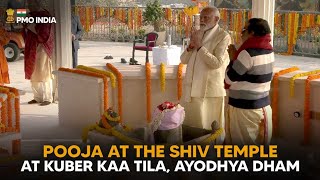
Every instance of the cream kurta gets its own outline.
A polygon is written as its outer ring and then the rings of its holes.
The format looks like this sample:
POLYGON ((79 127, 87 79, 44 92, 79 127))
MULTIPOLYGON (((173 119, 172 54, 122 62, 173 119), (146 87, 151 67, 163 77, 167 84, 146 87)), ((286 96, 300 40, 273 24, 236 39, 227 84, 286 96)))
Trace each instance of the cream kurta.
POLYGON ((34 70, 31 77, 31 84, 34 96, 34 99, 38 102, 42 102, 47 101, 51 102, 53 101, 52 88, 52 81, 53 77, 52 72, 52 62, 50 58, 45 51, 42 45, 40 43, 37 47, 37 53, 36 57, 34 70))
POLYGON ((45 82, 49 81, 53 79, 52 70, 52 62, 50 58, 45 51, 42 45, 40 43, 37 48, 37 53, 34 68, 34 70, 31 77, 31 82, 45 82))
POLYGON ((187 64, 187 69, 184 84, 182 103, 186 110, 186 118, 184 124, 199 128, 211 129, 210 125, 215 120, 219 121, 220 127, 224 128, 224 97, 226 94, 224 87, 224 81, 226 68, 230 61, 228 55, 227 48, 230 43, 230 38, 229 34, 217 25, 212 29, 207 31, 204 35, 202 42, 202 46, 199 51, 195 50, 188 52, 186 49, 181 56, 181 61, 183 64, 187 64))

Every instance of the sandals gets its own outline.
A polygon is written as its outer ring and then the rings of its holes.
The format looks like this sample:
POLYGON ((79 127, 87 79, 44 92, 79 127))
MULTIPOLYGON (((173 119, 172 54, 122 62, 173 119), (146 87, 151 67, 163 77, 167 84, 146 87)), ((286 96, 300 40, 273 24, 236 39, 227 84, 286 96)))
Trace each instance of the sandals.
POLYGON ((45 106, 51 104, 51 102, 47 101, 45 101, 41 103, 40 102, 40 106, 45 106))
POLYGON ((138 64, 138 61, 134 60, 131 58, 130 57, 130 61, 129 65, 140 65, 142 64, 138 64))
POLYGON ((123 58, 121 58, 121 63, 125 63, 124 64, 128 62, 123 58))
POLYGON ((108 55, 103 58, 105 59, 112 59, 114 58, 110 55, 108 55))
POLYGON ((28 104, 34 104, 39 103, 37 101, 33 99, 34 100, 29 101, 28 104))

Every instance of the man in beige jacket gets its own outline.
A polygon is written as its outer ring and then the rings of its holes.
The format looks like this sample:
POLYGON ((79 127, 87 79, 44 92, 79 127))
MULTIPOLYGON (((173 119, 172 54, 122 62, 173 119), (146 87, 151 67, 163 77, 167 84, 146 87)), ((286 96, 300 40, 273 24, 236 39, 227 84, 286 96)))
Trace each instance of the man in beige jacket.
POLYGON ((228 33, 218 26, 220 16, 218 9, 214 7, 206 7, 201 11, 200 18, 200 30, 194 31, 191 36, 190 40, 190 44, 181 56, 181 62, 187 65, 186 75, 184 81, 183 95, 181 104, 185 107, 186 116, 184 124, 193 127, 208 129, 211 129, 211 124, 214 120, 218 121, 221 128, 224 128, 225 124, 224 113, 224 97, 226 96, 226 92, 224 88, 224 81, 226 69, 229 62, 229 56, 227 50, 227 48, 230 43, 230 37, 228 33))

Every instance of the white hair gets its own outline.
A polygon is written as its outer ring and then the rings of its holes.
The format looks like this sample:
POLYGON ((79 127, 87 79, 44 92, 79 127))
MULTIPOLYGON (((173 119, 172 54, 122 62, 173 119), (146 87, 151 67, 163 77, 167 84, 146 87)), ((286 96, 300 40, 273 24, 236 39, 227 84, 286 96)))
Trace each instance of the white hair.
POLYGON ((220 21, 220 13, 217 7, 213 6, 208 6, 206 7, 201 11, 206 10, 207 10, 207 9, 211 11, 215 17, 218 17, 220 21))
POLYGON ((220 20, 220 13, 218 9, 219 8, 217 8, 213 6, 212 7, 212 11, 213 9, 214 16, 219 17, 220 20))

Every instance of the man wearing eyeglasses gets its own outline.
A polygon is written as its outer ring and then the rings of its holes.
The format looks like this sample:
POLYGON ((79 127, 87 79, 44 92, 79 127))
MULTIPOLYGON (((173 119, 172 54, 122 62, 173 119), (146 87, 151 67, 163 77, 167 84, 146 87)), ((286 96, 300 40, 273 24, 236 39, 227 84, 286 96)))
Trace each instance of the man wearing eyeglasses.
POLYGON ((181 104, 185 107, 186 115, 184 125, 198 128, 211 129, 211 124, 214 120, 218 121, 221 128, 224 128, 224 98, 226 94, 224 87, 224 81, 226 68, 230 61, 228 55, 227 48, 230 43, 230 36, 226 31, 219 27, 218 23, 220 19, 220 15, 218 9, 215 7, 205 7, 200 14, 200 30, 193 31, 190 38, 190 44, 181 56, 181 62, 187 65, 186 75, 184 79, 184 84, 183 95, 181 104))
POLYGON ((240 48, 237 50, 233 44, 228 49, 230 59, 232 62, 226 73, 226 83, 229 84, 228 103, 226 114, 226 127, 227 135, 226 142, 229 144, 245 145, 262 144, 266 145, 270 143, 272 132, 272 111, 270 104, 269 92, 273 73, 274 57, 273 48, 271 44, 271 31, 267 21, 260 18, 252 18, 246 23, 241 36, 243 42, 240 48))

